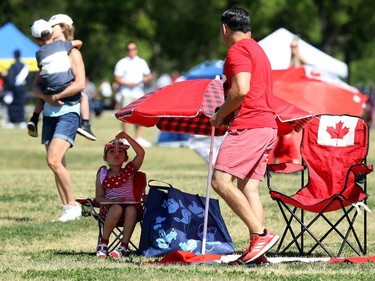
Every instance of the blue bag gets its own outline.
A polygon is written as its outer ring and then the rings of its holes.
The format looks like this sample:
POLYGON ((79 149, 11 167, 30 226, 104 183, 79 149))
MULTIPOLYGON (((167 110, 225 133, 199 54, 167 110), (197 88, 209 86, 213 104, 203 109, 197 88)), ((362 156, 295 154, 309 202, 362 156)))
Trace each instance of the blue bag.
MULTIPOLYGON (((148 196, 145 204, 139 249, 141 255, 148 257, 153 256, 163 256, 173 251, 180 250, 192 252, 198 255, 201 254, 202 246, 204 216, 205 210, 205 197, 202 197, 180 191, 168 183, 159 181, 169 186, 156 186, 149 183, 155 180, 150 180, 148 184, 150 188, 148 196)), ((210 198, 205 254, 231 254, 234 250, 233 243, 220 212, 219 200, 210 198)))

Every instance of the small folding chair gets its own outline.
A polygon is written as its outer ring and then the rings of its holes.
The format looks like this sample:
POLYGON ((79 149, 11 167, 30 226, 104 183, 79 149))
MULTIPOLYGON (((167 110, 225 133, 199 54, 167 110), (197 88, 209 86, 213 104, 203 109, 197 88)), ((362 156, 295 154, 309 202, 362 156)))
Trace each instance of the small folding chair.
MULTIPOLYGON (((81 204, 82 208, 82 216, 86 217, 93 216, 97 222, 98 226, 98 244, 102 238, 105 218, 100 215, 100 205, 95 199, 91 198, 77 198, 76 201, 81 204)), ((140 171, 138 171, 135 175, 133 182, 134 182, 134 198, 136 202, 140 202, 137 204, 138 214, 137 221, 142 225, 142 219, 144 208, 144 204, 146 200, 147 196, 146 192, 147 182, 146 174, 140 171)), ((112 251, 118 247, 122 240, 123 226, 123 220, 120 220, 116 227, 114 229, 111 234, 110 240, 110 244, 108 246, 108 252, 112 251)), ((129 244, 138 255, 138 247, 130 240, 129 244)))
POLYGON ((271 198, 276 201, 286 224, 276 251, 275 255, 283 255, 291 251, 291 247, 295 246, 299 255, 310 255, 319 248, 331 257, 339 257, 343 252, 345 246, 359 255, 365 255, 367 251, 367 214, 369 210, 366 206, 367 190, 366 180, 368 175, 374 168, 366 163, 368 148, 369 131, 367 123, 360 117, 345 115, 319 115, 304 127, 300 149, 302 157, 302 164, 283 163, 267 165, 267 183, 271 198), (299 178, 296 171, 301 173, 299 189, 295 194, 290 195, 280 192, 282 187, 274 188, 275 178, 279 179, 278 183, 284 185, 294 180, 288 177, 286 182, 284 176, 276 176, 280 174, 290 174, 289 177, 299 178), (358 215, 362 215, 361 206, 366 210, 361 219, 356 220, 358 215), (305 186, 305 179, 309 180, 305 186), (336 237, 340 239, 336 244, 336 237))

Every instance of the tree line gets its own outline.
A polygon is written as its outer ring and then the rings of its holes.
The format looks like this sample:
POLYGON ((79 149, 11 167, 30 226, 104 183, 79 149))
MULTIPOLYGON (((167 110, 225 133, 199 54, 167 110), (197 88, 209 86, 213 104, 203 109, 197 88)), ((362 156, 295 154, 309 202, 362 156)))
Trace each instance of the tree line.
POLYGON ((137 40, 140 50, 139 54, 148 61, 152 70, 158 73, 177 71, 183 72, 205 59, 224 59, 227 50, 220 39, 220 17, 223 11, 232 6, 243 7, 252 14, 252 37, 259 41, 280 27, 284 27, 319 49, 347 63, 349 67, 349 83, 353 85, 373 85, 375 78, 375 54, 374 41, 375 19, 373 15, 375 4, 372 0, 256 0, 249 1, 223 0, 108 0, 104 1, 70 0, 53 1, 41 0, 1 0, 0 5, 0 27, 10 21, 31 38, 30 25, 34 20, 42 18, 48 19, 52 14, 65 13, 72 17, 76 28, 75 37, 85 42, 81 50, 85 63, 87 75, 93 80, 112 79, 114 66, 117 61, 125 55, 125 43, 129 40, 137 40))

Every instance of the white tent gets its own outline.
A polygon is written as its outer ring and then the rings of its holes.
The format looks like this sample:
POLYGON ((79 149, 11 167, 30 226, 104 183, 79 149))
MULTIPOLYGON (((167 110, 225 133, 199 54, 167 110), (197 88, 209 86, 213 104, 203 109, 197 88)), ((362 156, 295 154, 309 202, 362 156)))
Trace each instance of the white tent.
MULTIPOLYGON (((284 28, 280 28, 263 39, 258 42, 266 53, 270 60, 272 69, 285 69, 289 67, 290 57, 290 43, 295 35, 284 28)), ((301 55, 308 63, 317 67, 322 70, 325 70, 342 78, 346 78, 348 75, 348 66, 343 62, 323 52, 299 38, 299 50, 301 55)))

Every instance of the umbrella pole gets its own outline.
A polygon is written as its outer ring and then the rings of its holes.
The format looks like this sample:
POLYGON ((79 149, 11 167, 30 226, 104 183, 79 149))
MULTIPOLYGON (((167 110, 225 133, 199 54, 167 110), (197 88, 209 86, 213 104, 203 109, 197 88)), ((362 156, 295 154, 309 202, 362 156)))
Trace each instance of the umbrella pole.
POLYGON ((201 249, 202 254, 205 254, 206 246, 207 228, 208 224, 209 206, 210 195, 211 185, 211 181, 213 166, 213 153, 214 141, 215 127, 212 126, 211 137, 209 154, 208 173, 207 180, 206 193, 205 210, 204 221, 203 230, 202 247, 202 251, 201 249))

